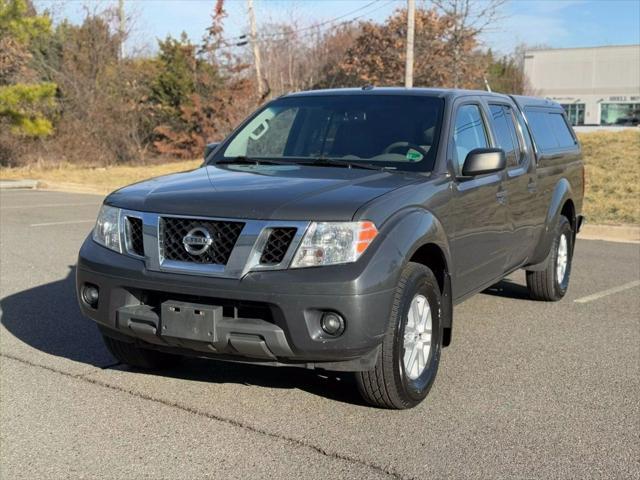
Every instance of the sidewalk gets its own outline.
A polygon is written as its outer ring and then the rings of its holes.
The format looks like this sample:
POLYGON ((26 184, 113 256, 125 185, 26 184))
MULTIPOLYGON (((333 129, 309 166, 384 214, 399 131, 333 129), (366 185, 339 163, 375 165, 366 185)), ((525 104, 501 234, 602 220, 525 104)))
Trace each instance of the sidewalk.
POLYGON ((33 189, 37 188, 38 184, 38 180, 0 180, 0 190, 17 189, 33 189))
POLYGON ((591 225, 587 223, 587 224, 583 226, 578 236, 578 238, 589 240, 600 240, 616 242, 635 243, 640 244, 640 226, 634 225, 591 225))

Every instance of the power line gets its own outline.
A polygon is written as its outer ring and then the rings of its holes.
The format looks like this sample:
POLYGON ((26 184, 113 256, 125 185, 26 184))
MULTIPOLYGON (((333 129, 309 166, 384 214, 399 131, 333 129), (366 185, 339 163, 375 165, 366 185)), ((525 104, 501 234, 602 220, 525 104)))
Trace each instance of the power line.
MULTIPOLYGON (((352 23, 393 3, 398 0, 390 0, 384 3, 380 0, 373 0, 365 5, 346 13, 332 19, 328 20, 312 25, 289 31, 277 32, 264 35, 259 35, 259 40, 263 40, 278 37, 289 37, 300 33, 309 31, 309 35, 317 32, 320 27, 332 24, 344 18, 366 9, 376 4, 380 4, 380 6, 362 14, 350 19, 331 26, 325 31, 352 23)), ((248 34, 244 34, 223 39, 220 41, 229 47, 242 46, 247 44, 248 34)), ((308 36, 306 33, 303 37, 308 36)))
MULTIPOLYGON (((325 29, 323 33, 330 31, 332 29, 342 27, 348 25, 357 21, 379 10, 388 6, 397 1, 398 0, 388 0, 385 4, 380 0, 376 0, 378 1, 372 3, 379 3, 380 6, 360 15, 348 20, 340 22, 325 29)), ((304 38, 312 35, 318 33, 317 30, 318 25, 313 25, 302 29, 296 30, 289 32, 280 32, 273 35, 281 35, 285 37, 293 35, 300 31, 305 30, 311 30, 311 31, 300 36, 300 38, 304 38)))
MULTIPOLYGON (((322 26, 336 22, 336 21, 349 16, 360 11, 365 9, 376 3, 381 0, 373 0, 367 4, 354 10, 342 15, 326 21, 316 24, 298 29, 291 32, 286 32, 286 34, 294 34, 302 32, 308 30, 315 29, 322 26)), ((279 36, 279 33, 275 33, 264 37, 275 36, 279 36)), ((351 19, 352 21, 356 19, 351 19)))

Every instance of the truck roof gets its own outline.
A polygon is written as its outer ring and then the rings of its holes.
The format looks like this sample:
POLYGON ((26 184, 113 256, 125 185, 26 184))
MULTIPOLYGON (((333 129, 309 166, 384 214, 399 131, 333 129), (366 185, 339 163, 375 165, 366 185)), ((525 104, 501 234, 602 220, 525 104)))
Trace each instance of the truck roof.
POLYGON ((294 92, 284 95, 285 97, 296 96, 363 95, 395 95, 428 96, 446 97, 448 98, 473 95, 494 96, 502 98, 508 97, 505 94, 495 93, 479 90, 449 89, 439 88, 417 88, 395 87, 383 87, 365 86, 360 88, 348 88, 326 89, 313 90, 294 92))
POLYGON ((517 95, 511 95, 511 97, 516 103, 521 110, 527 107, 542 107, 553 108, 563 110, 560 104, 554 101, 547 99, 538 97, 517 95))
POLYGON ((530 96, 514 95, 509 95, 481 90, 452 89, 438 88, 416 88, 394 87, 382 87, 366 86, 359 88, 345 88, 312 90, 288 93, 283 97, 308 96, 362 95, 368 95, 433 96, 451 99, 459 97, 474 95, 483 96, 490 96, 503 99, 512 98, 520 109, 530 106, 553 108, 559 109, 563 108, 556 102, 548 99, 530 96))

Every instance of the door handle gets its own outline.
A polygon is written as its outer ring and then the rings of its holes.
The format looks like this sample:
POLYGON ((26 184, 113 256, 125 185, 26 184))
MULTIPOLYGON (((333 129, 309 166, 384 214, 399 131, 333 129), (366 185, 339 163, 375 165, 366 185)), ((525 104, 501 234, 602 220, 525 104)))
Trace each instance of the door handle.
POLYGON ((503 205, 506 203, 507 197, 507 191, 505 190, 499 190, 496 194, 496 196, 498 203, 503 205))
POLYGON ((537 190, 537 184, 534 180, 530 179, 527 185, 527 189, 529 193, 535 193, 537 190))

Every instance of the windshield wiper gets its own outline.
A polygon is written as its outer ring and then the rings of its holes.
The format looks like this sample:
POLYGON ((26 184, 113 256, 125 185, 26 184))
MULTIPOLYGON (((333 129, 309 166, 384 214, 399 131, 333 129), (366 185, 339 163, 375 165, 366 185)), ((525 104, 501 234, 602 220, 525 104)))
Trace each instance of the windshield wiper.
POLYGON ((384 166, 376 166, 371 164, 365 163, 353 162, 346 160, 337 159, 322 157, 317 157, 308 162, 297 162, 305 165, 324 166, 334 166, 348 168, 358 168, 372 170, 384 170, 384 166))
POLYGON ((252 165, 289 165, 294 164, 318 166, 330 166, 346 168, 356 168, 372 170, 384 170, 388 167, 374 165, 367 163, 353 162, 346 160, 336 159, 324 157, 311 158, 306 161, 281 161, 253 158, 245 156, 237 156, 232 158, 218 161, 214 164, 221 165, 235 164, 252 165))
POLYGON ((256 165, 280 165, 288 163, 286 162, 280 162, 271 160, 267 160, 255 158, 251 158, 246 156, 237 156, 232 158, 215 162, 215 164, 221 165, 228 164, 233 164, 256 165))

